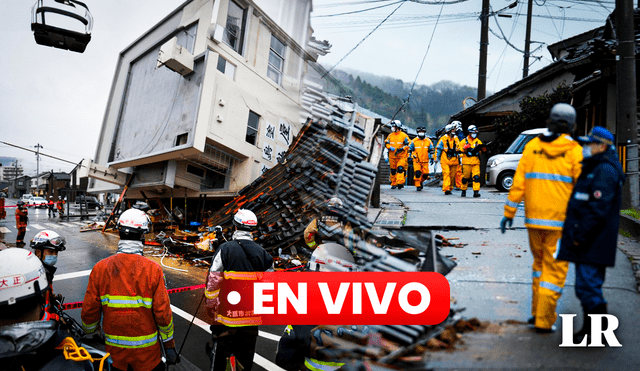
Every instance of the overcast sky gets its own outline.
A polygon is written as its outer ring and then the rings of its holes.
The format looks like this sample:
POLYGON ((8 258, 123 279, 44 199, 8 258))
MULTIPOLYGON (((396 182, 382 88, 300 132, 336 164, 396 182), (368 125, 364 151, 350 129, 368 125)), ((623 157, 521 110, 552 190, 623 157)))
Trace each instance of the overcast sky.
MULTIPOLYGON (((39 143, 42 152, 76 162, 94 155, 119 52, 185 1, 181 0, 113 0, 105 1, 85 0, 94 17, 92 39, 85 52, 81 54, 37 45, 30 29, 32 0, 4 0, 0 13, 0 30, 3 55, 0 62, 3 77, 0 81, 0 140, 33 149, 39 143)), ((338 68, 351 68, 394 77, 409 82, 414 80, 433 34, 433 40, 418 80, 418 84, 430 84, 443 80, 449 80, 464 85, 477 86, 481 0, 469 0, 452 5, 405 3, 376 31, 339 64, 338 68)), ((333 46, 330 54, 319 61, 331 67, 401 4, 396 0, 315 0, 311 22, 317 39, 329 41, 333 46), (324 17, 319 16, 357 11, 382 6, 378 9, 340 16, 324 17)), ((532 72, 552 62, 545 46, 602 25, 613 6, 614 0, 567 1, 539 0, 534 5, 532 40, 545 43, 535 54, 543 58, 530 66, 532 72)), ((522 54, 507 46, 506 42, 490 33, 487 91, 497 91, 519 80, 522 74, 522 54)), ((521 2, 514 8, 503 12, 513 18, 490 18, 491 29, 499 35, 503 32, 515 47, 523 50, 526 15, 526 2, 521 2)), ((0 156, 17 157, 28 175, 36 175, 35 154, 0 144, 0 156)), ((73 165, 41 156, 40 171, 71 171, 73 165)), ((509 5, 510 1, 494 0, 491 8, 496 11, 509 5)))

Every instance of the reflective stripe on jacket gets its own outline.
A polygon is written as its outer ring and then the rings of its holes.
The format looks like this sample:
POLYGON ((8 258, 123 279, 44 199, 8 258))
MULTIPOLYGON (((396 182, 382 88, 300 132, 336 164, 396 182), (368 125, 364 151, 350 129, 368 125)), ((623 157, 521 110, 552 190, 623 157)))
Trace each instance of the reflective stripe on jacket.
POLYGON ((529 228, 556 230, 562 230, 567 206, 574 185, 581 171, 582 147, 568 135, 563 134, 554 139, 541 136, 533 139, 526 145, 514 176, 514 181, 504 208, 504 216, 511 219, 515 216, 518 204, 524 199, 525 203, 525 225, 529 228))
POLYGON ((159 364, 161 355, 157 337, 159 333, 166 348, 174 348, 172 313, 162 270, 158 264, 138 254, 120 253, 97 262, 90 275, 81 315, 83 328, 89 333, 95 331, 103 315, 102 325, 106 340, 106 349, 112 356, 116 369, 127 369, 130 364, 134 370, 149 371, 159 364))
POLYGON ((404 132, 400 131, 396 131, 389 134, 385 141, 385 147, 389 150, 388 154, 390 158, 408 158, 408 147, 410 143, 409 137, 404 132), (390 150, 391 146, 395 148, 395 151, 390 150), (405 149, 401 152, 400 149, 405 149))
POLYGON ((426 137, 423 140, 417 137, 412 140, 410 145, 410 149, 414 162, 427 163, 429 162, 430 158, 434 151, 434 147, 433 143, 430 139, 426 137))
POLYGON ((473 156, 469 156, 465 153, 469 149, 473 149, 482 144, 482 142, 477 138, 473 138, 469 136, 460 141, 458 149, 461 153, 461 160, 462 164, 467 165, 480 165, 480 160, 478 155, 473 156))

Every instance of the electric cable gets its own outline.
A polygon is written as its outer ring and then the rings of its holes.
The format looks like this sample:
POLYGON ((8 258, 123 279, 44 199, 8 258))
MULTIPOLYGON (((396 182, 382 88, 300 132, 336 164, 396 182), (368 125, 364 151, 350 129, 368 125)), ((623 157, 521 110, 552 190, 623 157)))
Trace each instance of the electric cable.
POLYGON ((359 10, 347 12, 333 14, 321 15, 314 16, 311 18, 319 18, 330 17, 347 15, 352 14, 360 13, 381 8, 393 5, 406 1, 407 0, 400 0, 393 3, 382 5, 375 7, 359 10))
POLYGON ((406 0, 402 0, 402 1, 396 9, 395 9, 380 23, 368 34, 353 48, 344 56, 332 67, 328 70, 327 71, 322 77, 323 78, 328 74, 349 55, 355 50, 372 34, 387 20, 403 5, 406 3, 406 0))
POLYGON ((430 39, 428 44, 427 49, 423 57, 422 61, 415 78, 408 95, 406 100, 399 108, 393 116, 391 120, 393 120, 397 114, 401 111, 404 106, 409 103, 411 96, 416 84, 417 80, 422 69, 427 56, 430 49, 431 44, 437 28, 439 19, 443 9, 444 9, 445 2, 443 0, 439 14, 430 39))

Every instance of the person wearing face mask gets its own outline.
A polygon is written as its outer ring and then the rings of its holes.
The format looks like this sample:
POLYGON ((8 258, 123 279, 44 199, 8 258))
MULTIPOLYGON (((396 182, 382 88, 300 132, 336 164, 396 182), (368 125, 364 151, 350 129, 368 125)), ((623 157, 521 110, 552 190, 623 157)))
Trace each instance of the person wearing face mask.
POLYGON ((574 337, 574 342, 579 343, 591 333, 591 322, 588 314, 607 314, 607 304, 603 296, 602 289, 605 277, 606 266, 614 266, 616 253, 622 190, 625 177, 613 145, 614 137, 606 128, 595 126, 589 136, 579 138, 583 148, 582 172, 573 190, 567 207, 565 224, 562 234, 558 259, 575 262, 575 293, 580 300, 584 312, 582 329, 574 337))
POLYGON ((575 184, 581 171, 582 147, 568 135, 574 131, 576 119, 576 110, 568 104, 560 103, 553 106, 547 125, 550 134, 537 136, 526 144, 514 176, 514 181, 504 208, 504 216, 499 225, 503 234, 512 225, 519 203, 525 200, 525 225, 528 231, 530 247, 534 258, 532 269, 532 318, 527 322, 532 323, 538 333, 547 333, 555 331, 556 311, 556 304, 562 293, 568 268, 568 262, 556 259, 557 243, 562 234, 568 202, 575 184))
POLYGON ((45 230, 38 233, 31 241, 30 246, 34 251, 35 255, 40 259, 45 269, 47 280, 49 284, 48 288, 43 296, 45 300, 43 315, 42 320, 59 320, 59 316, 55 311, 52 303, 54 294, 52 284, 55 273, 57 269, 55 266, 57 262, 58 252, 66 249, 65 245, 66 241, 64 237, 60 236, 55 232, 49 230, 45 230))
POLYGON ((412 155, 414 170, 414 183, 416 187, 416 191, 422 191, 423 187, 422 183, 429 173, 429 160, 433 165, 433 159, 431 158, 434 151, 434 146, 431 140, 426 135, 426 127, 422 126, 417 128, 417 132, 418 136, 411 141, 410 148, 412 155))
POLYGON ((402 123, 398 120, 393 120, 390 124, 392 132, 388 136, 385 141, 385 145, 388 150, 390 173, 391 189, 403 189, 405 182, 405 176, 408 165, 408 150, 410 142, 409 138, 401 129, 402 123))
POLYGON ((441 163, 443 181, 442 188, 445 195, 451 195, 455 182, 455 178, 459 164, 458 148, 459 144, 459 139, 455 134, 456 124, 456 120, 445 127, 446 133, 445 135, 441 136, 436 147, 436 154, 434 160, 437 163, 439 159, 441 163))
POLYGON ((459 149, 461 153, 461 160, 463 176, 461 182, 461 197, 466 197, 466 191, 470 182, 472 182, 472 188, 474 192, 473 197, 480 197, 480 164, 479 153, 482 143, 477 137, 478 133, 478 128, 474 125, 470 125, 467 130, 469 135, 459 143, 459 149))

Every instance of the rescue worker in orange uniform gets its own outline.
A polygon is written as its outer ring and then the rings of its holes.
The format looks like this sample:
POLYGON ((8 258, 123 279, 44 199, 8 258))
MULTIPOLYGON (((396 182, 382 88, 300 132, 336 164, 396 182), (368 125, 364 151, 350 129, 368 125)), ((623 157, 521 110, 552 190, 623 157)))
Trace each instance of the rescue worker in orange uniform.
POLYGON ((82 309, 81 316, 83 328, 89 335, 98 329, 101 318, 104 332, 106 349, 111 355, 113 360, 112 370, 125 371, 130 367, 134 371, 158 371, 165 370, 165 365, 161 361, 161 346, 165 347, 167 364, 176 364, 179 360, 175 348, 173 318, 162 269, 159 264, 143 256, 143 242, 144 234, 150 231, 150 220, 146 213, 137 209, 129 209, 122 213, 117 223, 120 236, 117 253, 98 262, 91 271, 82 309))
POLYGON ((412 155, 414 171, 414 183, 416 187, 416 191, 422 191, 423 187, 423 182, 429 173, 429 162, 434 163, 432 158, 434 150, 434 146, 431 140, 426 135, 426 127, 422 126, 416 129, 418 136, 411 141, 410 148, 412 155))
POLYGON ((470 125, 467 130, 469 135, 459 143, 459 150, 461 153, 461 165, 463 173, 461 190, 461 197, 466 197, 466 193, 469 183, 472 183, 472 188, 474 192, 473 197, 480 197, 480 163, 479 154, 482 143, 477 137, 478 131, 477 127, 474 125, 470 125))
POLYGON ((405 182, 405 176, 408 166, 408 151, 410 142, 409 137, 405 133, 401 131, 401 124, 399 120, 393 120, 390 124, 392 132, 388 136, 385 141, 385 145, 388 150, 390 173, 391 189, 403 189, 405 182))
POLYGON ((44 311, 42 320, 59 320, 59 317, 52 306, 53 294, 54 296, 52 285, 54 275, 57 269, 55 266, 57 262, 58 252, 66 250, 65 246, 66 242, 65 238, 50 230, 45 230, 38 233, 30 242, 30 246, 34 251, 35 255, 40 259, 45 269, 49 287, 44 296, 45 302, 44 307, 44 311))
POLYGON ((500 224, 502 233, 511 226, 519 203, 524 199, 525 205, 525 225, 528 229, 530 248, 533 254, 534 260, 532 267, 532 316, 529 320, 539 333, 553 332, 557 315, 555 309, 563 288, 568 268, 568 261, 556 260, 557 241, 561 236, 566 214, 567 206, 574 186, 581 172, 582 148, 569 134, 575 129, 576 111, 571 105, 560 103, 552 107, 547 126, 550 132, 548 135, 541 135, 533 139, 526 145, 514 176, 514 181, 504 208, 504 217, 500 224))
POLYGON ((64 214, 64 208, 65 202, 60 195, 59 197, 59 200, 55 203, 61 218, 64 214))
POLYGON ((455 123, 450 123, 445 128, 446 132, 447 133, 440 138, 436 147, 435 162, 441 161, 442 174, 443 180, 442 189, 445 195, 451 195, 455 182, 455 177, 459 164, 458 150, 459 144, 459 140, 455 134, 455 123))
POLYGON ((16 241, 16 246, 23 246, 25 245, 24 241, 24 237, 26 233, 26 229, 28 221, 28 211, 23 201, 18 201, 16 205, 15 215, 16 221, 17 234, 16 241))
MULTIPOLYGON (((225 280, 229 280, 231 286, 234 280, 244 281, 257 279, 257 272, 263 272, 273 268, 272 256, 253 240, 253 233, 258 227, 257 217, 252 211, 245 209, 239 209, 234 216, 233 221, 235 229, 231 240, 221 244, 215 252, 205 285, 205 303, 209 317, 217 323, 210 326, 214 344, 207 347, 207 351, 212 359, 212 371, 224 371, 227 366, 227 359, 233 354, 246 371, 252 370, 256 343, 262 318, 252 314, 252 310, 239 310, 227 311, 220 307, 221 288, 225 285, 225 280)), ((224 290, 221 294, 226 297, 224 290)))

